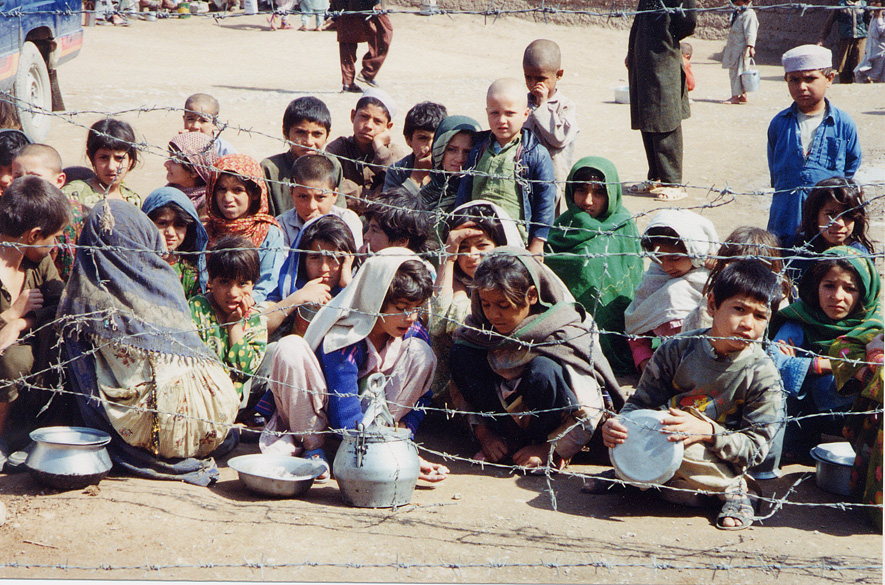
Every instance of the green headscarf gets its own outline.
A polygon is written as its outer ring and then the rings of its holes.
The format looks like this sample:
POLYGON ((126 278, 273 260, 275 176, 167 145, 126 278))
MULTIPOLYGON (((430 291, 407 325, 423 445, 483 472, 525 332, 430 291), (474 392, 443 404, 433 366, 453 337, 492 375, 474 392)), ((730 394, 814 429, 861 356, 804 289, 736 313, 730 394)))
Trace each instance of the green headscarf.
POLYGON ((442 163, 444 154, 448 144, 454 136, 461 132, 467 132, 474 135, 481 130, 479 123, 475 120, 467 116, 448 116, 438 126, 433 139, 431 154, 433 168, 430 181, 420 192, 423 201, 428 211, 433 211, 438 208, 445 212, 449 212, 453 209, 461 177, 457 175, 442 172, 442 163))
MULTIPOLYGON (((883 327, 883 316, 880 296, 881 290, 880 278, 871 259, 865 257, 856 249, 845 246, 838 246, 827 250, 818 261, 838 258, 846 261, 850 264, 859 280, 863 293, 853 311, 845 318, 838 321, 831 320, 818 305, 814 306, 805 299, 801 299, 781 311, 781 316, 786 319, 794 320, 802 324, 806 339, 818 354, 827 354, 831 346, 838 337, 845 335, 855 338, 864 338, 874 331, 880 331, 883 327)), ((800 293, 808 288, 809 283, 805 281, 814 277, 814 270, 808 270, 803 277, 800 287, 800 293)))
POLYGON ((568 210, 556 219, 549 234, 545 262, 562 279, 573 295, 593 316, 601 332, 601 343, 603 351, 617 374, 634 373, 634 367, 626 340, 622 335, 624 331, 624 312, 632 300, 634 291, 641 281, 643 269, 639 234, 631 215, 622 205, 622 188, 616 168, 609 160, 599 157, 584 157, 573 166, 567 180, 565 194, 568 210), (608 208, 596 219, 574 204, 574 192, 578 183, 573 182, 575 174, 582 169, 593 169, 603 175, 608 196, 608 208))

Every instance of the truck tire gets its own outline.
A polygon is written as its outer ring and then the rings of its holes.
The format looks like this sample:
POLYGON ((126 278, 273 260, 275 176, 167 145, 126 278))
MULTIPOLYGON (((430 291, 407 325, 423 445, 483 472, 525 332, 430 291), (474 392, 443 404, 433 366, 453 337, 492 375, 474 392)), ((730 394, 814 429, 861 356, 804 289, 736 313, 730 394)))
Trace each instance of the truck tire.
POLYGON ((16 99, 16 108, 19 116, 23 131, 32 142, 41 142, 45 140, 48 134, 51 121, 50 115, 39 111, 51 112, 52 106, 52 98, 49 74, 44 60, 36 46, 31 42, 25 42, 22 46, 18 69, 14 85, 14 95, 16 99))

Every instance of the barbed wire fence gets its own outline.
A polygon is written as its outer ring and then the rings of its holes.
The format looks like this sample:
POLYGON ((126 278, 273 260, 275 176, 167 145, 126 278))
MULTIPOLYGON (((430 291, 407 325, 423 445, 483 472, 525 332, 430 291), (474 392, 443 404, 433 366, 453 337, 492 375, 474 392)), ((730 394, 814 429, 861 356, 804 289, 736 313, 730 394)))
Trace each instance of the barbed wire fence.
MULTIPOLYGON (((133 570, 158 571, 164 568, 286 568, 323 566, 327 567, 364 568, 372 567, 401 569, 418 568, 450 568, 454 570, 475 567, 495 568, 496 564, 464 563, 434 563, 406 562, 372 564, 363 562, 329 563, 306 561, 301 563, 248 562, 223 564, 215 563, 203 565, 177 564, 114 565, 109 563, 69 565, 65 563, 52 565, 10 562, 0 564, 3 568, 54 568, 66 570, 101 570, 110 571, 133 570)), ((736 570, 791 570, 814 569, 852 572, 882 569, 880 565, 866 565, 844 566, 834 561, 822 561, 820 565, 794 563, 726 564, 695 562, 678 563, 668 562, 629 563, 596 560, 583 562, 527 563, 504 563, 505 567, 539 567, 556 568, 581 567, 618 568, 637 567, 666 570, 736 570)), ((34 391, 62 395, 80 395, 65 386, 64 373, 70 362, 63 360, 42 371, 33 372, 15 382, 34 391), (37 380, 49 372, 62 373, 61 382, 55 387, 42 386, 37 380)), ((683 184, 687 189, 702 190, 708 194, 706 203, 681 208, 699 211, 732 204, 737 197, 763 195, 768 193, 756 191, 739 192, 727 187, 722 188, 709 185, 683 184)), ((795 484, 781 497, 751 496, 756 500, 767 503, 771 508, 770 517, 786 506, 832 508, 843 510, 866 508, 870 506, 853 502, 804 502, 791 499, 794 494, 795 484)), ((113 117, 133 113, 166 112, 185 112, 184 108, 141 107, 117 112, 88 111, 52 112, 40 110, 40 114, 58 118, 85 131, 89 126, 76 120, 83 116, 113 117)), ((20 341, 24 343, 49 329, 69 327, 73 323, 109 318, 109 312, 90 315, 64 315, 27 333, 20 341)), ((493 9, 482 11, 456 11, 440 10, 438 14, 469 14, 491 16, 532 12, 554 13, 558 10, 547 7, 540 9, 513 10, 493 9)), ((436 412, 447 417, 474 415, 506 417, 510 414, 491 414, 431 405, 419 407, 426 412, 436 412)), ((154 416, 184 417, 230 429, 236 426, 231 423, 220 423, 177 413, 132 406, 127 408, 154 416)), ((586 480, 586 474, 572 472, 567 468, 559 471, 548 466, 545 470, 549 495, 555 509, 555 492, 551 484, 555 477, 578 477, 586 480)), ((444 461, 455 461, 467 463, 480 463, 470 458, 437 450, 425 445, 419 445, 420 451, 444 461)), ((237 132, 280 140, 286 149, 293 143, 264 133, 225 122, 218 125, 221 132, 237 132)), ((162 145, 138 142, 133 145, 141 151, 157 159, 169 156, 167 149, 162 145)), ((756 9, 782 8, 804 12, 808 9, 830 10, 835 8, 792 3, 756 9)), ((822 413, 777 419, 776 424, 806 420, 829 415, 822 413)), ((791 248, 777 248, 784 261, 806 257, 791 248)), ((486 462, 481 465, 516 473, 522 471, 518 466, 486 462)), ((450 254, 440 245, 436 251, 427 254, 427 258, 441 261, 450 254)), ((880 249, 863 255, 882 267, 883 254, 880 249)), ((874 410, 846 413, 845 416, 882 415, 882 407, 874 410)), ((885 182, 869 182, 860 186, 875 192, 885 188, 885 182)), ((170 349, 180 345, 179 339, 168 331, 158 331, 169 339, 170 349)), ((881 201, 885 195, 875 195, 864 202, 864 207, 881 201)), ((292 392, 316 393, 317 389, 289 387, 292 392)), ((85 354, 94 356, 103 348, 101 344, 96 344, 85 354)), ((154 254, 159 252, 148 250, 116 248, 120 251, 139 252, 154 254)), ((592 234, 613 237, 625 237, 615 231, 592 234)), ((532 345, 516 339, 508 339, 512 343, 532 349, 532 345)), ((561 11, 599 16, 612 15, 585 11, 561 11)), ((621 331, 601 331, 626 338, 632 337, 621 331)), ((360 202, 383 206, 384 202, 372 201, 356 197, 360 202)), ((732 8, 723 6, 714 8, 697 9, 708 11, 724 11, 732 8)), ((635 221, 654 211, 633 214, 631 221, 635 221)), ((444 222, 449 216, 433 215, 433 222, 444 222)), ((827 355, 808 351, 808 356, 834 359, 827 355)), ((253 375, 227 366, 228 371, 245 376, 253 375)), ((710 494, 697 490, 670 488, 691 493, 710 494)), ((512 180, 512 177, 484 174, 491 178, 512 180)), ((425 316, 430 319, 445 318, 427 311, 425 316)), ((855 360, 853 364, 875 366, 876 362, 864 362, 855 360)), ((285 187, 299 186, 295 182, 280 182, 285 187)), ((242 433, 254 433, 259 431, 238 427, 242 433)), ((641 253, 641 259, 654 258, 652 253, 641 253)), ((300 437, 303 433, 289 431, 281 433, 300 437)), ((620 12, 614 16, 630 16, 636 13, 620 12)), ((526 411, 528 415, 540 414, 547 411, 526 411)), ((271 250, 281 254, 289 253, 288 249, 271 250)), ((330 429, 320 433, 334 435, 337 431, 330 429)), ((381 317, 382 313, 362 313, 374 317, 381 317)), ((615 416, 617 412, 605 411, 605 416, 615 416)), ((725 258, 711 253, 710 259, 725 258)), ((85 250, 90 248, 77 245, 74 249, 85 250)), ((760 255, 751 257, 765 260, 767 256, 760 255)), ((596 256, 576 254, 575 256, 590 258, 596 256)), ((624 484, 620 479, 604 480, 624 484)), ((138 319, 138 315, 126 315, 130 319, 138 319)), ((10 100, 14 102, 14 98, 4 96, 3 100, 10 100)), ((475 171, 467 171, 475 175, 484 175, 475 171)), ((101 402, 114 402, 100 397, 101 402)), ((30 107, 17 102, 18 107, 30 107)), ((723 242, 704 242, 717 245, 723 242)), ((217 14, 209 17, 219 18, 217 14)), ((230 17, 241 15, 224 15, 230 17)))

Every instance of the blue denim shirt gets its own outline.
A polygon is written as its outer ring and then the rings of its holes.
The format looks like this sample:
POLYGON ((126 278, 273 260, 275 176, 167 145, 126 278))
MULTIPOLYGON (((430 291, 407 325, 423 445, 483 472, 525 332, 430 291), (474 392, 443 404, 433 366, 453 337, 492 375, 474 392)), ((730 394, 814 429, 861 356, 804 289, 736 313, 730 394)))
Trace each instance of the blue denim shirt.
POLYGON ((808 157, 804 156, 801 144, 798 116, 798 108, 795 103, 775 116, 768 129, 768 162, 772 186, 775 188, 767 228, 785 242, 795 235, 801 223, 802 209, 809 190, 821 180, 836 176, 852 177, 861 164, 861 151, 855 124, 846 113, 831 105, 827 99, 826 113, 816 133, 808 157))

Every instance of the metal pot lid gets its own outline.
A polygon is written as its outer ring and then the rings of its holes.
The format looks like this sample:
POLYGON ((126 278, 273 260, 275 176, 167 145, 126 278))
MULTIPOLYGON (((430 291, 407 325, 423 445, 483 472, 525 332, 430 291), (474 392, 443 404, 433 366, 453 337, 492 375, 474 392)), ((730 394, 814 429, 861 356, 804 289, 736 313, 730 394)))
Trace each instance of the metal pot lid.
POLYGON ((69 426, 57 426, 55 427, 46 427, 34 430, 30 434, 30 438, 34 441, 43 443, 73 446, 100 446, 108 444, 111 439, 110 435, 100 430, 85 427, 69 426))
POLYGON ((668 435, 660 431, 661 421, 668 413, 664 411, 643 409, 629 412, 618 417, 628 430, 628 437, 626 441, 609 450, 611 461, 618 476, 627 481, 639 483, 662 484, 671 479, 681 464, 685 447, 682 442, 672 442, 667 440, 668 435))
POLYGON ((849 442, 834 442, 832 443, 825 443, 814 447, 811 451, 812 457, 821 461, 847 466, 853 466, 855 458, 855 452, 849 442))

